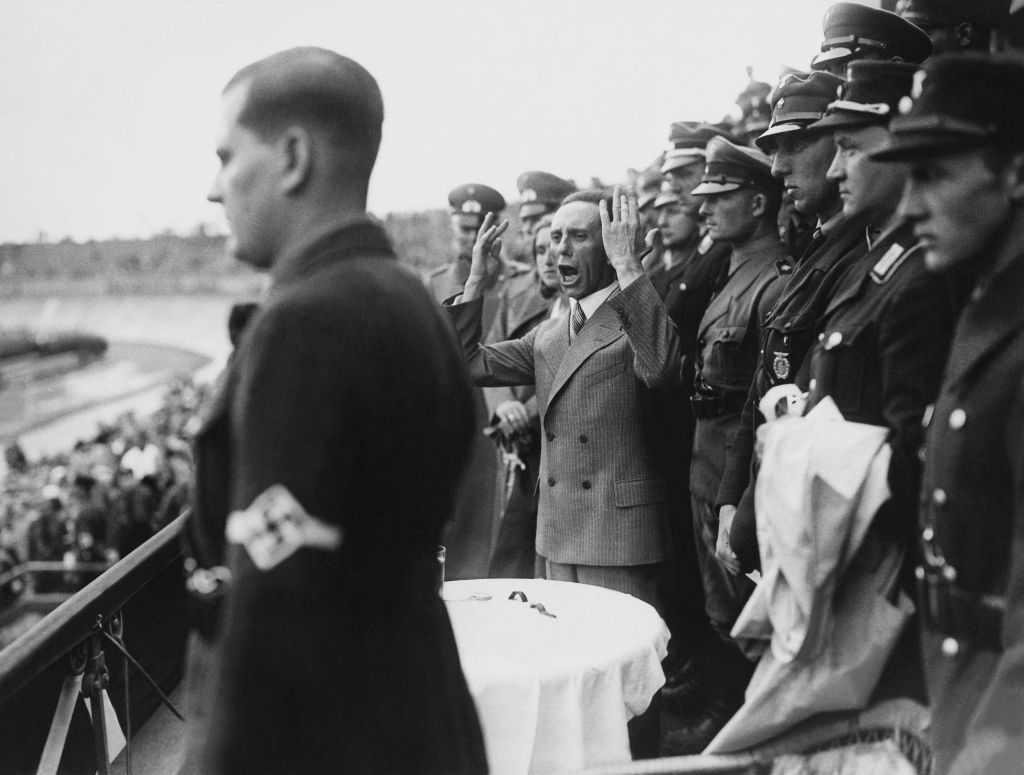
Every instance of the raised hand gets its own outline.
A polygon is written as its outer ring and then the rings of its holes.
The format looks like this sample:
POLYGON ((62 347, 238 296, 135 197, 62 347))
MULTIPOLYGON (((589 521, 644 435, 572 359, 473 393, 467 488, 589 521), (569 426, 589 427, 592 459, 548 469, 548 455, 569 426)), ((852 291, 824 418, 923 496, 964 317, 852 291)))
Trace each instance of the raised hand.
POLYGON ((472 253, 472 261, 469 276, 466 283, 462 299, 464 301, 470 301, 478 297, 493 275, 499 271, 500 265, 497 260, 501 255, 502 242, 501 235, 509 228, 509 222, 505 220, 495 226, 496 216, 488 211, 481 225, 472 253))
POLYGON ((599 205, 604 246, 610 262, 615 270, 621 288, 624 288, 644 274, 641 259, 644 253, 645 241, 641 229, 637 199, 635 192, 632 188, 627 189, 627 193, 623 194, 620 186, 614 186, 612 198, 612 211, 610 215, 603 200, 599 205))

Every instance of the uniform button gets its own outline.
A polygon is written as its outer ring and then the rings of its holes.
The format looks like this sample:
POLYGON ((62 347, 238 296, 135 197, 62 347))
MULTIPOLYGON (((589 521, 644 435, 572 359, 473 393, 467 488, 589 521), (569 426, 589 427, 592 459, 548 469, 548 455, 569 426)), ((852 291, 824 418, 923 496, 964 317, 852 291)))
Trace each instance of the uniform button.
POLYGON ((547 480, 547 482, 549 486, 553 486, 557 483, 553 476, 549 476, 547 480))
POLYGON ((952 411, 949 417, 948 423, 950 428, 954 430, 958 430, 964 427, 967 419, 966 413, 963 409, 957 408, 952 411))
POLYGON ((942 506, 946 504, 947 500, 947 495, 945 491, 941 488, 936 488, 933 492, 932 496, 932 500, 934 504, 938 506, 942 506))
POLYGON ((830 349, 835 347, 842 343, 843 337, 842 332, 836 331, 830 334, 827 340, 826 344, 826 348, 830 349))
POLYGON ((921 463, 925 463, 927 459, 927 453, 925 447, 921 446, 918 450, 917 455, 918 459, 921 463))
POLYGON ((956 638, 948 637, 942 641, 941 648, 943 655, 950 658, 956 657, 960 651, 960 643, 956 638))
POLYGON ((825 334, 823 332, 818 334, 818 342, 823 342, 825 338, 825 334))
POLYGON ((922 539, 926 542, 930 542, 934 540, 934 529, 930 526, 925 528, 922 532, 922 539))
POLYGON ((588 490, 591 489, 591 482, 588 480, 584 480, 581 485, 584 490, 588 490))
POLYGON ((957 578, 957 572, 955 568, 949 565, 945 565, 942 572, 944 579, 949 582, 955 582, 957 578))
POLYGON ((555 437, 554 433, 549 431, 546 433, 546 437, 548 441, 553 441, 555 437))
POLYGON ((698 346, 702 348, 706 345, 706 341, 702 338, 698 340, 698 346))
POLYGON ((684 282, 679 284, 679 290, 684 292, 687 288, 687 283, 684 282))
POLYGON ((815 390, 817 386, 817 382, 816 378, 812 378, 809 383, 809 387, 811 391, 815 390))
POLYGON ((789 330, 791 328, 792 324, 791 320, 790 322, 786 322, 784 325, 784 328, 785 330, 789 330))
POLYGON ((579 439, 580 443, 587 443, 589 439, 589 437, 585 434, 580 434, 579 439))

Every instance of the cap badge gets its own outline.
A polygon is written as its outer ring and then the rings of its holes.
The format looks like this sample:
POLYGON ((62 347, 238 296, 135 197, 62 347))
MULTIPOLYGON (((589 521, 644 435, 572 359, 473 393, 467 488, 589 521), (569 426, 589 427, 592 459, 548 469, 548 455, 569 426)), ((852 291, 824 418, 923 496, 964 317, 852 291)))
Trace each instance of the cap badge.
POLYGON ((524 202, 529 202, 536 201, 538 197, 537 192, 533 189, 527 189, 522 192, 522 198, 524 202))
POLYGON ((899 100, 898 109, 901 115, 906 115, 910 113, 913 107, 914 101, 910 96, 904 96, 899 100))
POLYGON ((461 212, 463 213, 476 214, 481 213, 483 209, 481 203, 471 199, 464 202, 461 207, 461 212))

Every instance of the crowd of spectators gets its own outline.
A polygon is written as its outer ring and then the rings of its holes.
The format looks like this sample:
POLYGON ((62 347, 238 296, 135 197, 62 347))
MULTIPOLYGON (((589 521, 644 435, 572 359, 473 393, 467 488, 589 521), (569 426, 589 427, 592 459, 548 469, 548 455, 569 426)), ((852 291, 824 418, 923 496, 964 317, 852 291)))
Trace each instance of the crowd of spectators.
MULTIPOLYGON (((72 569, 85 563, 114 564, 187 509, 192 479, 191 436, 198 407, 208 395, 209 387, 182 376, 169 385, 159 410, 145 418, 128 411, 109 424, 102 424, 92 438, 80 440, 68 451, 30 461, 16 441, 5 449, 7 471, 0 494, 0 574, 26 560, 60 562, 69 569, 65 575, 42 574, 36 583, 37 591, 71 591, 85 579, 72 569)), ((21 587, 16 585, 0 590, 0 607, 10 604, 21 587)))

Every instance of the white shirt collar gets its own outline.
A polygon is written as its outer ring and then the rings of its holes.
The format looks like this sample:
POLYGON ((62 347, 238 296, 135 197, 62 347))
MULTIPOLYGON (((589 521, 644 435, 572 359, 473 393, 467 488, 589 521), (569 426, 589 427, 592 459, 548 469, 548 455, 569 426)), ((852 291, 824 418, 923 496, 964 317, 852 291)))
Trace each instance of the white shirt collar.
POLYGON ((619 289, 619 285, 616 280, 603 289, 599 290, 580 300, 570 300, 573 305, 578 304, 582 306, 584 314, 588 320, 592 317, 597 310, 613 293, 619 289))

